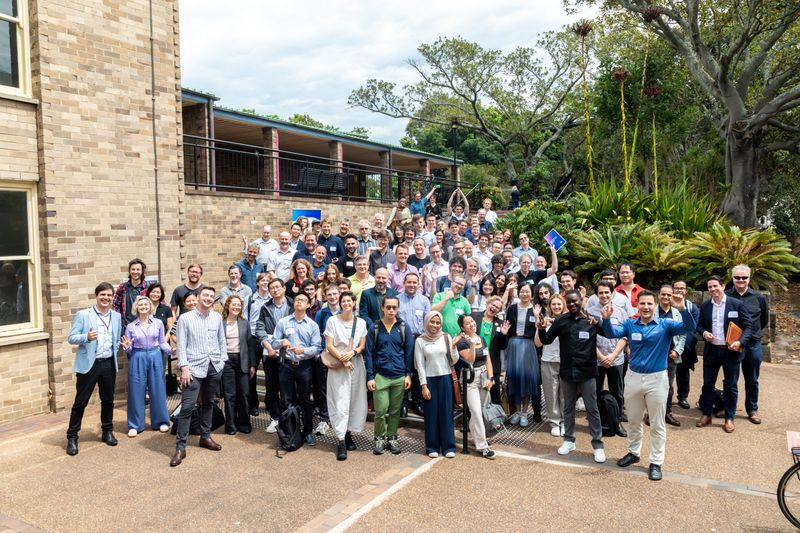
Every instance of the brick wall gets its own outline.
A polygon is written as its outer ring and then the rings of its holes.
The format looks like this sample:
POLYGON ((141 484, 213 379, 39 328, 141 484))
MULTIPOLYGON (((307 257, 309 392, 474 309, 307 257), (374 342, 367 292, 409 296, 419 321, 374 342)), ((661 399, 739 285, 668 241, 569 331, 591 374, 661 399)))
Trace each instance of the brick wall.
MULTIPOLYGON (((68 409, 74 396, 73 350, 65 341, 75 312, 93 303, 93 289, 99 281, 119 282, 125 277, 128 259, 141 257, 155 274, 157 241, 151 108, 149 18, 148 1, 104 2, 93 0, 76 0, 69 2, 43 1, 31 3, 32 80, 34 97, 38 99, 36 138, 38 152, 44 308, 44 328, 51 333, 48 354, 53 410, 68 409)), ((176 284, 180 272, 183 205, 178 22, 178 2, 158 0, 153 5, 160 211, 161 225, 162 276, 167 284, 176 284)), ((29 388, 38 389, 40 379, 32 377, 29 388)), ((125 370, 120 373, 120 388, 125 386, 125 370)))
POLYGON ((48 405, 48 389, 47 341, 37 341, 18 345, 0 346, 0 361, 2 361, 2 370, 0 374, 0 423, 47 411, 48 405))
POLYGON ((34 181, 38 180, 38 166, 36 136, 36 113, 34 105, 17 101, 2 99, 0 103, 0 122, 3 126, 0 130, 0 180, 21 180, 34 181))
POLYGON ((382 211, 388 216, 390 209, 387 205, 295 198, 276 198, 269 196, 249 194, 198 192, 186 189, 186 222, 187 230, 185 242, 186 252, 190 262, 197 262, 204 266, 203 282, 218 289, 227 283, 227 266, 242 258, 242 234, 251 240, 261 237, 261 228, 267 224, 272 225, 272 237, 276 239, 280 232, 290 227, 292 209, 321 209, 323 216, 330 216, 334 223, 333 232, 338 233, 338 219, 347 215, 351 221, 351 230, 355 231, 358 220, 364 218, 371 219, 376 212, 382 211))

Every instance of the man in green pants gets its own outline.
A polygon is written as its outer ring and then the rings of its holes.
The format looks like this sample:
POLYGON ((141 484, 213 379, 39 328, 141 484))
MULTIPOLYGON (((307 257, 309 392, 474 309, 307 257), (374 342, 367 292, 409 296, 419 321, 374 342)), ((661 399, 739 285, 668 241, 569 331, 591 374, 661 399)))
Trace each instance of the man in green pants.
POLYGON ((373 453, 377 455, 383 454, 386 448, 393 454, 401 453, 397 432, 404 391, 410 388, 413 369, 413 338, 410 326, 397 319, 399 301, 396 296, 386 296, 382 303, 383 318, 375 322, 367 335, 365 363, 367 376, 367 388, 373 392, 374 415, 374 428, 375 436, 373 453))

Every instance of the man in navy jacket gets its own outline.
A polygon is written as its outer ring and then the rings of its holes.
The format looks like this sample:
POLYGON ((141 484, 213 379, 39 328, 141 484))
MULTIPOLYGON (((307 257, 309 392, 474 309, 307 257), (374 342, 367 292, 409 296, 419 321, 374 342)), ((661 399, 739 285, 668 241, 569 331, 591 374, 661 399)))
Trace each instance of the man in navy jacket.
POLYGON ((734 432, 734 419, 738 395, 738 380, 743 353, 742 348, 748 346, 752 333, 752 323, 748 307, 740 301, 729 297, 724 292, 724 281, 718 276, 713 276, 708 280, 707 285, 711 298, 700 306, 700 317, 696 331, 703 336, 705 343, 703 365, 703 385, 700 400, 700 405, 703 415, 696 424, 698 428, 711 424, 712 418, 714 391, 720 367, 723 371, 723 387, 725 411, 725 422, 723 428, 726 433, 734 432), (736 324, 742 331, 740 339, 727 345, 726 336, 731 323, 736 324))

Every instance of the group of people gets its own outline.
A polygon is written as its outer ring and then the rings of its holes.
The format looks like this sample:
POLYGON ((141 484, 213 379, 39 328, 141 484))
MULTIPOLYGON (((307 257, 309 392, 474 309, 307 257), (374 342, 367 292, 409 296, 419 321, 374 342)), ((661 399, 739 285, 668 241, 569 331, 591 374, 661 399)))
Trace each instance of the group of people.
POLYGON ((356 446, 353 434, 363 432, 370 402, 374 411, 373 454, 400 453, 398 423, 408 409, 424 417, 425 452, 432 457, 455 455, 454 390, 459 376, 468 376, 465 402, 474 446, 482 457, 494 459, 481 412, 486 403, 500 404, 504 394, 510 409, 507 423, 524 427, 548 419, 551 434, 563 440, 557 452, 565 456, 575 449, 575 411, 580 396, 587 412, 595 462, 606 462, 598 399, 606 386, 623 417, 613 421, 615 433, 628 438, 628 454, 617 462, 623 468, 640 460, 644 424, 651 425, 650 479, 661 479, 667 424, 680 425, 672 413, 674 381, 679 405, 688 410, 689 374, 695 363, 696 333, 705 340, 700 428, 711 424, 718 369, 724 372, 724 431, 733 432, 739 369, 745 376, 748 420, 759 424, 758 395, 761 332, 769 318, 763 296, 749 288, 750 268, 740 264, 732 270, 733 287, 725 292, 723 279, 713 276, 706 282, 711 299, 698 306, 686 300, 687 284, 678 279, 651 292, 635 283, 635 266, 626 262, 603 271, 592 288, 582 287, 575 271, 558 271, 557 251, 550 246, 547 258, 531 246, 529 236, 494 229, 497 218, 489 200, 472 216, 462 191, 456 190, 443 214, 433 195, 417 194, 409 209, 402 200, 387 219, 380 212, 370 220, 359 220, 353 232, 348 218, 338 220, 338 234, 327 217, 316 224, 300 217, 274 239, 269 225, 254 242, 243 237, 242 258, 228 267, 228 283, 218 291, 202 283, 203 267, 190 264, 185 283, 175 288, 167 305, 165 287, 147 280, 145 262, 135 258, 128 265, 129 279, 115 287, 103 282, 95 289, 96 305, 77 313, 68 340, 75 345, 76 396, 67 433, 67 454, 76 455, 83 411, 96 385, 100 388, 103 442, 117 445, 112 429, 113 397, 118 351, 128 356, 128 437, 145 431, 145 394, 149 394, 150 428, 164 432, 170 429, 164 381, 164 357, 177 356, 181 394, 172 467, 184 461, 192 413, 199 408, 200 447, 222 450, 210 433, 215 396, 224 397, 226 434, 251 433, 251 416, 258 415, 261 403, 256 386, 256 374, 263 368, 266 387, 263 402, 270 419, 266 432, 276 433, 282 410, 289 404, 301 408, 304 444, 315 446, 316 436, 332 431, 338 440, 336 458, 343 461, 356 446), (740 335, 731 341, 730 323, 737 325, 740 335))

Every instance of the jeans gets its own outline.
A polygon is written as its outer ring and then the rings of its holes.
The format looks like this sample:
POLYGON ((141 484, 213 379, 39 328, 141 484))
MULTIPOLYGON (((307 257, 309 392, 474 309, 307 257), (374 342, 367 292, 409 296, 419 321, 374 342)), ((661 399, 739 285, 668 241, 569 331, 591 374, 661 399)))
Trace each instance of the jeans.
POLYGON ((145 428, 145 394, 149 389, 150 403, 151 429, 157 429, 162 425, 169 425, 169 419, 166 401, 166 386, 164 377, 163 356, 159 347, 148 349, 134 349, 129 359, 129 385, 127 410, 128 428, 142 432, 145 428))
POLYGON ((740 361, 737 353, 729 351, 726 347, 710 345, 703 358, 703 385, 700 400, 700 407, 704 416, 711 416, 713 412, 713 401, 716 382, 721 367, 723 371, 723 387, 725 411, 725 419, 734 420, 738 396, 738 380, 740 368, 740 361))
POLYGON ((758 339, 753 341, 752 345, 745 348, 744 353, 744 358, 741 363, 741 372, 744 378, 745 388, 745 410, 748 415, 758 411, 758 407, 759 385, 758 380, 760 372, 760 368, 763 356, 761 340, 758 339))
POLYGON ((582 394, 589 421, 593 449, 603 449, 602 434, 602 425, 597 402, 595 377, 578 383, 561 380, 561 388, 563 396, 564 441, 575 442, 575 407, 578 390, 582 394))
POLYGON ((239 353, 228 353, 228 359, 222 372, 222 388, 225 401, 225 427, 228 432, 240 430, 247 432, 252 430, 249 411, 248 393, 249 389, 249 372, 242 372, 239 353))
POLYGON ((196 407, 198 396, 201 400, 200 411, 200 422, 201 438, 210 438, 213 417, 214 395, 219 390, 221 375, 210 362, 206 378, 192 378, 188 386, 182 388, 181 395, 181 406, 176 434, 176 449, 185 450, 191 422, 191 417, 196 407))

